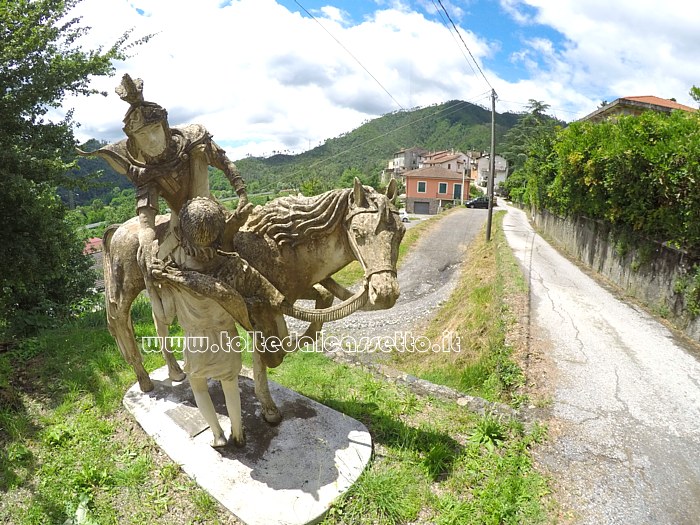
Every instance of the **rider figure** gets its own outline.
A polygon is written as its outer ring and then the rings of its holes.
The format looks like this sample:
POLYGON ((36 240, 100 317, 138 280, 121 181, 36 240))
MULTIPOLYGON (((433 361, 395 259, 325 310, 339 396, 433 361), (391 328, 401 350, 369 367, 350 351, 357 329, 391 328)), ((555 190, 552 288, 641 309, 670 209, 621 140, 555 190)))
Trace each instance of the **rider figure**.
POLYGON ((182 263, 184 255, 180 246, 179 213, 184 203, 195 197, 211 197, 207 167, 212 166, 223 171, 238 195, 239 201, 235 212, 226 211, 226 238, 230 239, 245 222, 252 209, 248 201, 243 179, 237 169, 203 126, 199 125, 171 128, 168 123, 166 110, 156 103, 144 101, 142 79, 133 80, 126 73, 116 91, 122 99, 131 105, 124 119, 123 130, 128 138, 90 153, 102 157, 118 172, 128 177, 136 186, 136 207, 140 222, 138 259, 155 313, 162 313, 162 307, 155 288, 153 271, 162 268, 164 259, 169 256, 176 264, 182 263), (159 197, 163 197, 172 212, 168 232, 159 246, 155 230, 159 197))

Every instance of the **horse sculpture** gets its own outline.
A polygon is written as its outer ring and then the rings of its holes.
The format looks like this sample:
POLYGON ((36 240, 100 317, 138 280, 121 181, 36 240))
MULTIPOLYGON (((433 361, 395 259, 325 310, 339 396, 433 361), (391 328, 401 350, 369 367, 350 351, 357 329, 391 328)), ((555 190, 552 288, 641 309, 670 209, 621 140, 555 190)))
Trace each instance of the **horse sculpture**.
MULTIPOLYGON (((371 309, 385 309, 393 306, 400 292, 395 272, 399 246, 405 230, 392 203, 396 195, 396 184, 393 180, 383 195, 356 180, 353 188, 330 191, 315 197, 288 197, 277 199, 255 209, 244 226, 233 238, 233 248, 285 296, 287 307, 281 312, 273 307, 258 309, 250 316, 256 331, 262 332, 263 338, 287 339, 287 328, 282 312, 311 322, 304 335, 315 336, 325 322, 345 316, 368 303, 371 309), (358 260, 364 271, 364 283, 359 292, 353 295, 332 280, 330 276, 354 260, 358 260), (306 309, 293 306, 298 299, 315 299, 317 309, 306 309), (339 305, 332 306, 334 295, 346 300, 339 305)), ((143 276, 137 262, 139 218, 134 218, 117 227, 108 228, 104 236, 105 293, 108 327, 125 359, 133 368, 142 391, 150 391, 154 385, 143 365, 142 357, 135 339, 130 312, 133 301, 145 287, 143 276)), ((281 416, 269 392, 266 367, 281 364, 284 353, 270 354, 261 347, 258 338, 253 338, 256 345, 253 357, 255 392, 262 406, 262 415, 270 423, 280 422, 281 416)), ((171 380, 184 380, 184 375, 168 346, 164 344, 162 348, 171 380)), ((154 316, 157 332, 163 342, 168 342, 168 321, 154 316)), ((159 215, 156 228, 157 238, 165 235, 169 217, 159 215)))

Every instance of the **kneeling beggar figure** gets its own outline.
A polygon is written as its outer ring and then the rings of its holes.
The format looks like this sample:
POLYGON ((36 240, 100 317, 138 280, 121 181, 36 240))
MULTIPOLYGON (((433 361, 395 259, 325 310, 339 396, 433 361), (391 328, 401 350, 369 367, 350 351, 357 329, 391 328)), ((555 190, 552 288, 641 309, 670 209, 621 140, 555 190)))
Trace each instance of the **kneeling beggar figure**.
MULTIPOLYGON (((354 188, 333 190, 314 197, 284 197, 253 209, 247 198, 244 183, 236 167, 201 125, 170 128, 165 108, 143 99, 143 82, 125 75, 116 91, 130 106, 124 119, 125 140, 86 154, 100 156, 136 184, 136 218, 108 228, 103 238, 107 325, 125 359, 133 367, 142 391, 154 388, 135 340, 130 311, 136 296, 145 288, 151 301, 154 321, 171 380, 180 381, 185 377, 167 344, 168 328, 175 316, 188 335, 218 342, 220 331, 236 334, 235 324, 263 335, 254 339, 253 364, 256 396, 260 400, 263 418, 274 424, 282 418, 268 390, 266 368, 280 365, 288 348, 270 347, 266 341, 290 341, 283 313, 310 322, 304 335, 315 338, 324 322, 339 319, 361 308, 379 309, 392 307, 399 294, 396 270, 398 247, 405 230, 392 203, 397 191, 394 180, 383 195, 355 180, 354 188), (222 169, 240 198, 235 212, 228 211, 213 199, 209 189, 208 166, 222 169), (365 271, 360 289, 350 293, 330 276, 355 259, 365 271), (157 215, 159 197, 163 198, 171 209, 170 215, 157 215), (294 304, 299 298, 316 300, 314 309, 301 308, 294 304)), ((213 430, 215 447, 226 443, 206 389, 206 377, 221 379, 232 424, 232 442, 241 445, 244 441, 240 420, 240 399, 236 382, 241 365, 239 351, 184 353, 185 365, 198 407, 213 430)))
POLYGON ((231 439, 235 445, 241 446, 245 443, 241 419, 241 405, 237 379, 242 365, 240 342, 235 327, 237 323, 247 330, 253 329, 248 312, 254 313, 256 304, 270 304, 275 308, 281 304, 283 297, 270 283, 236 254, 223 252, 219 249, 226 226, 225 209, 209 198, 197 197, 183 205, 180 216, 181 243, 186 254, 179 266, 169 264, 154 273, 167 282, 158 283, 165 319, 171 322, 176 316, 185 333, 184 366, 198 407, 214 435, 213 446, 224 446, 227 442, 217 418, 207 385, 207 378, 220 379, 231 424, 231 439))

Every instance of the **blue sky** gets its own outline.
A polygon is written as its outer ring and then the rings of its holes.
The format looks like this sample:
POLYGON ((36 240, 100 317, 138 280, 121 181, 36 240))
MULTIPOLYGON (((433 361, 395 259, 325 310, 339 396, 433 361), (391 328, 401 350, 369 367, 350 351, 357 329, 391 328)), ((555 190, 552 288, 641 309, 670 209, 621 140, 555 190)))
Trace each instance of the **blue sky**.
POLYGON ((551 114, 570 122, 594 110, 602 99, 610 101, 621 96, 654 95, 694 106, 687 92, 693 84, 700 85, 700 7, 689 7, 684 0, 441 0, 483 73, 477 71, 459 38, 436 12, 439 0, 298 0, 173 0, 83 0, 75 10, 92 29, 85 39, 85 46, 110 45, 127 29, 133 28, 133 35, 157 34, 148 44, 138 47, 130 59, 117 65, 117 77, 95 80, 94 86, 110 93, 107 98, 67 99, 65 109, 74 108, 79 138, 121 139, 121 120, 126 109, 113 90, 124 71, 145 80, 144 97, 168 108, 172 125, 202 122, 234 159, 249 155, 268 155, 278 151, 298 153, 387 112, 459 99, 487 106, 491 85, 498 94, 497 111, 523 111, 531 98, 549 104, 551 114))
MULTIPOLYGON (((400 2, 407 8, 421 13, 427 18, 446 26, 444 30, 449 31, 450 19, 461 29, 468 30, 489 41, 494 47, 493 53, 483 58, 483 64, 498 74, 501 78, 513 82, 528 76, 528 71, 522 63, 513 61, 510 57, 522 49, 524 40, 535 36, 548 39, 558 48, 564 43, 564 36, 552 28, 538 23, 519 24, 501 5, 497 0, 457 2, 424 0, 411 2, 400 2), (442 11, 438 12, 443 6, 449 17, 442 11)), ((353 22, 358 23, 372 17, 378 7, 395 5, 395 2, 368 0, 347 0, 334 2, 310 0, 284 0, 277 2, 293 11, 302 11, 300 4, 314 16, 321 14, 324 7, 331 5, 347 13, 353 22)), ((536 13, 536 9, 527 5, 521 5, 520 9, 523 14, 532 19, 536 13)), ((455 42, 453 51, 461 53, 461 43, 455 42)), ((469 68, 465 59, 464 69, 469 68)))

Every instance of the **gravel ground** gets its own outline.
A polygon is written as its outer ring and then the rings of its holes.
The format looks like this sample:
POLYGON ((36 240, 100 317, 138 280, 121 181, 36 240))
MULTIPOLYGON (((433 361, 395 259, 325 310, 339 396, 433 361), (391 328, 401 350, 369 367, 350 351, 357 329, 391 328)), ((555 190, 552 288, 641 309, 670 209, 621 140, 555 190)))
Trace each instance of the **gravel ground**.
MULTIPOLYGON (((395 305, 389 310, 357 312, 342 320, 324 324, 324 335, 352 337, 356 340, 362 337, 392 337, 397 332, 413 332, 417 337, 420 327, 428 322, 440 306, 451 294, 459 279, 459 267, 464 258, 468 245, 480 231, 487 217, 487 210, 459 208, 447 214, 428 229, 414 246, 398 271, 400 296, 395 305)), ((301 331, 303 324, 288 317, 290 330, 301 331)))

